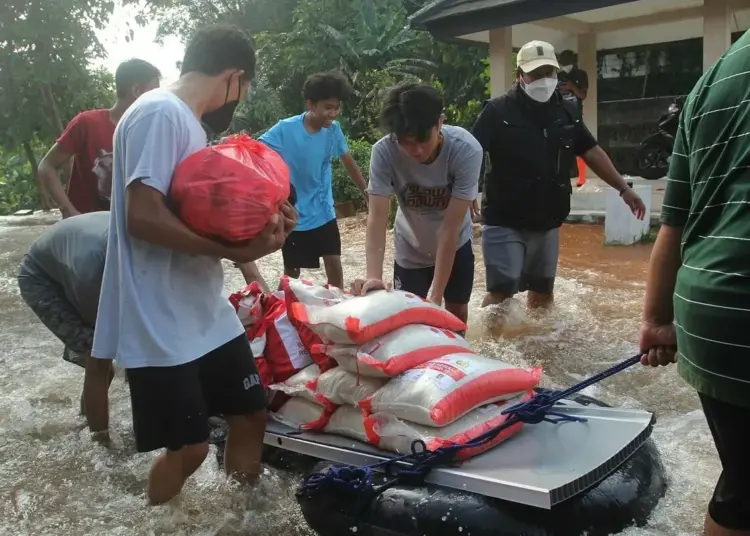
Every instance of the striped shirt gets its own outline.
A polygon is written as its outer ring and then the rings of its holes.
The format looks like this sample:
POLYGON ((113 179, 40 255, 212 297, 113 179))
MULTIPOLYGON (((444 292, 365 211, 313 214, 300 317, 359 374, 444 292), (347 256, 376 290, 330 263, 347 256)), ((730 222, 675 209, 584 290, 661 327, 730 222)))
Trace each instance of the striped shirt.
POLYGON ((750 32, 746 32, 700 80, 689 96, 683 111, 671 161, 661 219, 663 224, 683 228, 681 251, 682 265, 678 273, 674 296, 674 306, 680 375, 699 392, 732 404, 750 407, 750 32))

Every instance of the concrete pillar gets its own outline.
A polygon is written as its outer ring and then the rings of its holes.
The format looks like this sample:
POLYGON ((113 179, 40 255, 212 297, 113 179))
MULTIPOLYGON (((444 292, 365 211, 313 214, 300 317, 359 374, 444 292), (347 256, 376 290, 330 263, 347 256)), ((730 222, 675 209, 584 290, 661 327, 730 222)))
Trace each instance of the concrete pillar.
POLYGON ((630 245, 640 241, 649 232, 652 206, 652 185, 637 185, 632 187, 643 200, 646 208, 646 214, 643 220, 639 220, 633 215, 616 190, 609 188, 605 194, 606 205, 605 222, 605 244, 630 245))
POLYGON ((512 27, 493 29, 489 31, 489 41, 490 83, 491 97, 497 97, 508 91, 514 80, 514 72, 516 67, 513 61, 512 34, 512 27))
POLYGON ((598 130, 598 73, 597 52, 596 33, 578 34, 578 67, 583 70, 588 74, 589 82, 589 86, 586 99, 583 104, 583 115, 584 121, 591 132, 596 138, 598 130))
POLYGON ((731 46, 731 13, 728 0, 704 0, 703 62, 704 71, 710 68, 724 53, 731 46))

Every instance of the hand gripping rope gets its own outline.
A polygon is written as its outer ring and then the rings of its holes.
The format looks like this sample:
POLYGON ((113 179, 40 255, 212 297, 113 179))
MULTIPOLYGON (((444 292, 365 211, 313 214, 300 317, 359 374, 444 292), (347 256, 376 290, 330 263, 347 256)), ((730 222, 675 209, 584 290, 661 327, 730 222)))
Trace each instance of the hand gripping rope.
POLYGON ((504 430, 520 422, 527 424, 537 424, 545 421, 555 423, 568 421, 585 422, 585 418, 556 413, 551 410, 556 403, 573 395, 640 362, 641 354, 629 358, 565 390, 540 392, 529 400, 506 409, 503 413, 509 415, 504 423, 468 443, 443 447, 429 452, 424 442, 416 439, 411 446, 411 454, 390 458, 384 461, 363 467, 347 466, 328 469, 325 473, 313 473, 307 476, 296 495, 310 495, 327 490, 356 494, 361 497, 363 504, 396 484, 421 485, 432 469, 452 463, 459 451, 465 448, 477 448, 491 441, 504 430), (374 486, 372 474, 374 470, 384 471, 391 478, 380 486, 374 486))

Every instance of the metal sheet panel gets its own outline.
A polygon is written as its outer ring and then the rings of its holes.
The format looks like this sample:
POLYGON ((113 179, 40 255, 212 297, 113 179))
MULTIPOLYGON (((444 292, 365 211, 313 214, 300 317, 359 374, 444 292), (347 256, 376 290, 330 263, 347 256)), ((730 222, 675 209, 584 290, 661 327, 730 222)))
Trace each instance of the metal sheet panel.
MULTIPOLYGON (((654 420, 652 413, 638 410, 590 407, 566 401, 556 407, 554 411, 587 418, 587 422, 542 423, 537 425, 527 425, 520 433, 493 449, 456 467, 444 467, 433 470, 427 478, 429 483, 546 509, 573 497, 598 483, 628 459, 650 436, 654 420)), ((350 439, 329 435, 297 432, 279 423, 269 422, 265 438, 266 444, 329 461, 360 466, 372 464, 390 458, 390 454, 350 439)))

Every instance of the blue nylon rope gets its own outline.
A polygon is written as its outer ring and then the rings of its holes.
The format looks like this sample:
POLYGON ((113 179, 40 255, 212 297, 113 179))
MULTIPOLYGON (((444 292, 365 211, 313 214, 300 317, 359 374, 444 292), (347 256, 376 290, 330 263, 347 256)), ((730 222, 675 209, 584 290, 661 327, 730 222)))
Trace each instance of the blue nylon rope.
POLYGON ((452 463, 462 449, 480 447, 490 442, 506 429, 520 422, 527 424, 570 422, 586 422, 585 418, 576 417, 550 411, 556 403, 571 396, 640 362, 641 354, 631 357, 564 390, 538 393, 526 402, 522 402, 503 411, 508 417, 504 423, 467 443, 442 447, 430 452, 422 440, 415 440, 411 445, 411 453, 362 467, 352 466, 345 466, 330 468, 324 473, 319 472, 308 475, 298 490, 296 495, 311 495, 328 489, 358 495, 364 505, 366 501, 398 483, 409 485, 421 485, 432 469, 452 463), (384 471, 391 478, 378 487, 373 484, 373 472, 376 470, 384 471))

